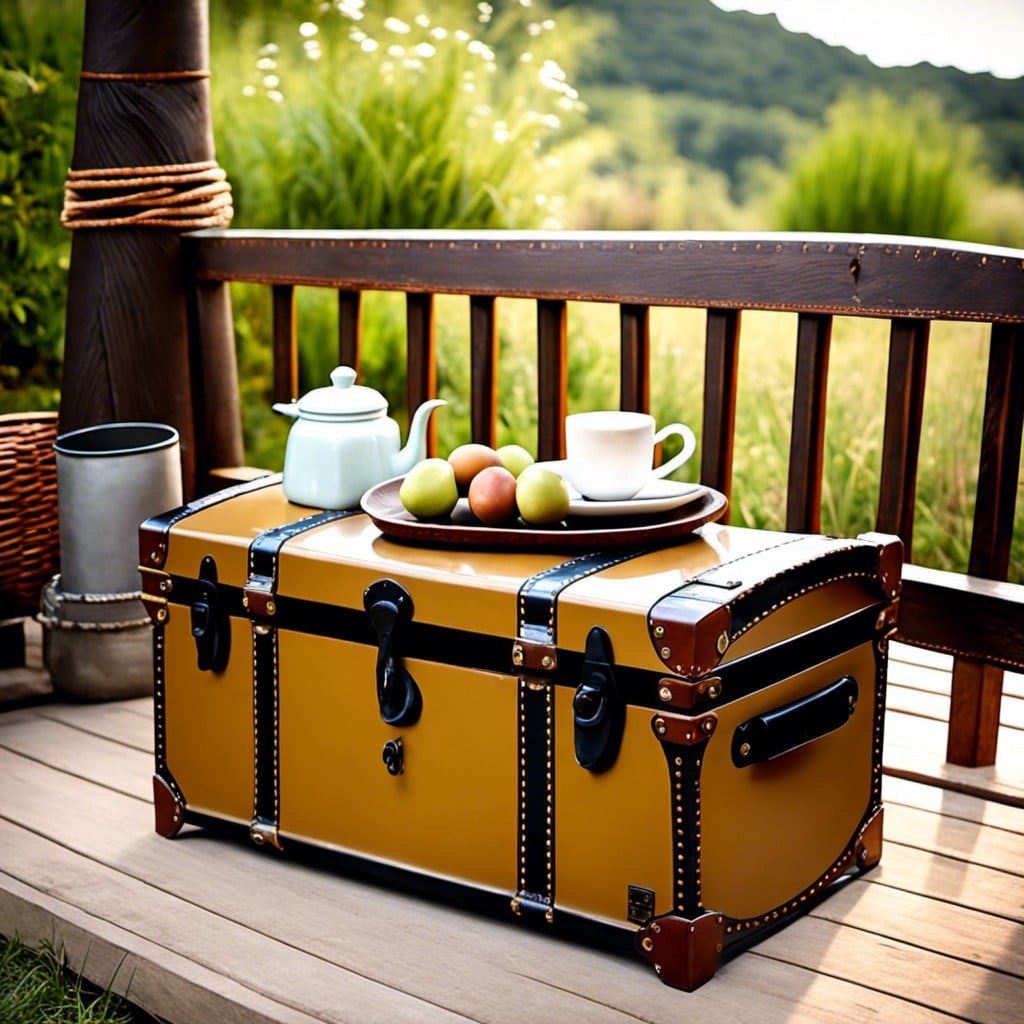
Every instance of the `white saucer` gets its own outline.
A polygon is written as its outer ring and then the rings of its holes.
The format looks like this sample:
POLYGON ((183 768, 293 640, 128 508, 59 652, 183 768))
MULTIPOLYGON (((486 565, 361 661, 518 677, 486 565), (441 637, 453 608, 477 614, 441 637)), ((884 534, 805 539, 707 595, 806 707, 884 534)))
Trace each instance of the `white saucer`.
POLYGON ((706 493, 704 485, 661 479, 654 479, 645 484, 638 493, 629 499, 603 501, 584 498, 564 475, 565 465, 564 460, 536 463, 563 476, 568 487, 570 496, 569 517, 617 517, 655 514, 678 508, 706 493))

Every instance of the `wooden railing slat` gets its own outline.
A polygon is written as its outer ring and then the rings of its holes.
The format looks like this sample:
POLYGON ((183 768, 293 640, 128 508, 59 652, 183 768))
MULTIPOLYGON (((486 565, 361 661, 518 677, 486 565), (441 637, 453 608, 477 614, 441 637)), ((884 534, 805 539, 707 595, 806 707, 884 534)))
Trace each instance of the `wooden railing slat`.
POLYGON ((701 459, 701 479, 703 483, 720 491, 731 498, 738 374, 739 338, 741 315, 739 310, 707 310, 704 393, 701 459))
POLYGON ((788 480, 786 529, 795 532, 819 532, 820 518, 828 367, 831 337, 832 316, 816 314, 801 314, 799 318, 788 480))
MULTIPOLYGON (((1024 333, 1018 325, 994 325, 992 329, 977 492, 968 573, 992 579, 1004 579, 1008 568, 1015 513, 1024 413, 1024 333)), ((947 760, 958 765, 978 766, 995 764, 997 750, 1003 669, 971 659, 955 658, 953 666, 947 760)))
POLYGON ((891 323, 881 475, 876 527, 879 531, 897 534, 903 541, 905 558, 909 560, 912 552, 918 462, 922 421, 930 325, 928 321, 900 317, 891 323))
POLYGON ((537 456, 540 460, 561 459, 564 455, 564 423, 567 407, 567 303, 559 300, 539 300, 537 304, 538 338, 538 423, 537 456))
POLYGON ((361 361, 362 321, 362 293, 358 291, 338 290, 338 344, 339 364, 359 369, 361 361))
POLYGON ((296 311, 295 288, 287 285, 274 285, 272 289, 273 355, 273 396, 275 401, 288 402, 299 396, 298 353, 296 330, 296 311))
POLYGON ((620 307, 620 408, 627 411, 649 412, 650 352, 650 310, 648 305, 625 304, 620 307))
MULTIPOLYGON (((406 296, 407 330, 407 406, 410 419, 417 408, 426 400, 436 396, 435 307, 433 295, 428 293, 411 293, 406 296)), ((432 415, 427 426, 427 452, 430 456, 436 453, 436 426, 432 415)))
POLYGON ((498 365, 498 335, 495 298, 491 296, 470 296, 470 370, 471 440, 494 447, 497 443, 498 365))

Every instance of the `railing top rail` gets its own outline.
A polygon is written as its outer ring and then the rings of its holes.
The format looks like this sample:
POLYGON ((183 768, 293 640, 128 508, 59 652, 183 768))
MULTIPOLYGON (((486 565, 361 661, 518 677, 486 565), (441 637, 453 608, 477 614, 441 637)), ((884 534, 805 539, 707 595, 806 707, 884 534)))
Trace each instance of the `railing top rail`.
POLYGON ((1015 323, 1024 322, 1024 251, 915 238, 856 235, 793 234, 441 231, 324 231, 210 230, 186 235, 186 244, 194 249, 195 271, 199 280, 241 280, 275 284, 600 301, 634 304, 756 309, 883 317, 905 317, 1015 323))

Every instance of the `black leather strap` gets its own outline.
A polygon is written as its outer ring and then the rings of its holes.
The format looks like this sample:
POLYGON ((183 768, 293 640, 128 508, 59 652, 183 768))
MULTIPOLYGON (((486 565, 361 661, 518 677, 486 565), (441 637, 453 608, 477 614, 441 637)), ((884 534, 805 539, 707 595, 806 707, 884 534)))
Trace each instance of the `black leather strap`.
MULTIPOLYGON (((553 917, 555 888, 554 765, 555 742, 554 723, 554 678, 531 669, 520 672, 518 688, 518 769, 517 890, 511 905, 518 914, 527 911, 541 913, 550 921, 553 917)), ((629 549, 613 552, 593 552, 553 566, 527 579, 520 588, 517 604, 517 639, 551 649, 551 670, 557 665, 557 600, 566 588, 577 581, 647 553, 648 549, 629 549)))
POLYGON ((253 646, 254 807, 250 835, 258 845, 269 844, 281 848, 278 833, 279 811, 279 669, 277 631, 273 600, 276 591, 281 550, 288 541, 301 534, 352 515, 361 514, 359 510, 330 510, 311 514, 295 522, 273 527, 258 535, 250 544, 248 555, 248 577, 245 587, 246 594, 260 594, 264 599, 259 605, 247 600, 246 607, 252 622, 253 646))

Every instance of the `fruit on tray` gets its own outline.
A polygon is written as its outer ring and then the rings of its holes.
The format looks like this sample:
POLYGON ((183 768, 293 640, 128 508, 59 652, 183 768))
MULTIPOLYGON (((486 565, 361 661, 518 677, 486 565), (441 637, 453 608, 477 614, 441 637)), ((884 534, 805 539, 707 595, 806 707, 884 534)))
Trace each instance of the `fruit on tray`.
POLYGON ((488 466, 475 475, 470 483, 468 491, 468 503, 471 511, 485 525, 495 526, 514 518, 517 512, 516 495, 516 477, 507 469, 502 466, 488 466))
POLYGON ((567 486, 562 477, 551 470, 538 466, 530 466, 523 470, 516 482, 516 501, 521 517, 529 524, 542 526, 557 523, 568 514, 570 498, 567 486))
POLYGON ((459 446, 452 451, 448 457, 448 461, 454 470, 455 478, 460 494, 466 495, 471 482, 479 472, 488 467, 502 465, 497 452, 489 446, 478 443, 468 443, 459 446))
POLYGON ((480 523, 494 527, 511 521, 518 516, 529 525, 544 526, 552 525, 564 519, 569 509, 569 493, 565 481, 556 472, 534 463, 533 456, 520 445, 507 445, 496 451, 487 445, 471 443, 456 447, 447 459, 429 458, 417 463, 404 479, 399 490, 399 499, 404 509, 418 519, 438 519, 452 514, 461 494, 466 496, 470 510, 480 523))
POLYGON ((447 460, 439 458, 428 458, 414 465, 401 484, 399 494, 400 503, 408 512, 418 518, 431 519, 449 515, 458 501, 458 491, 455 473, 452 466, 447 460))

